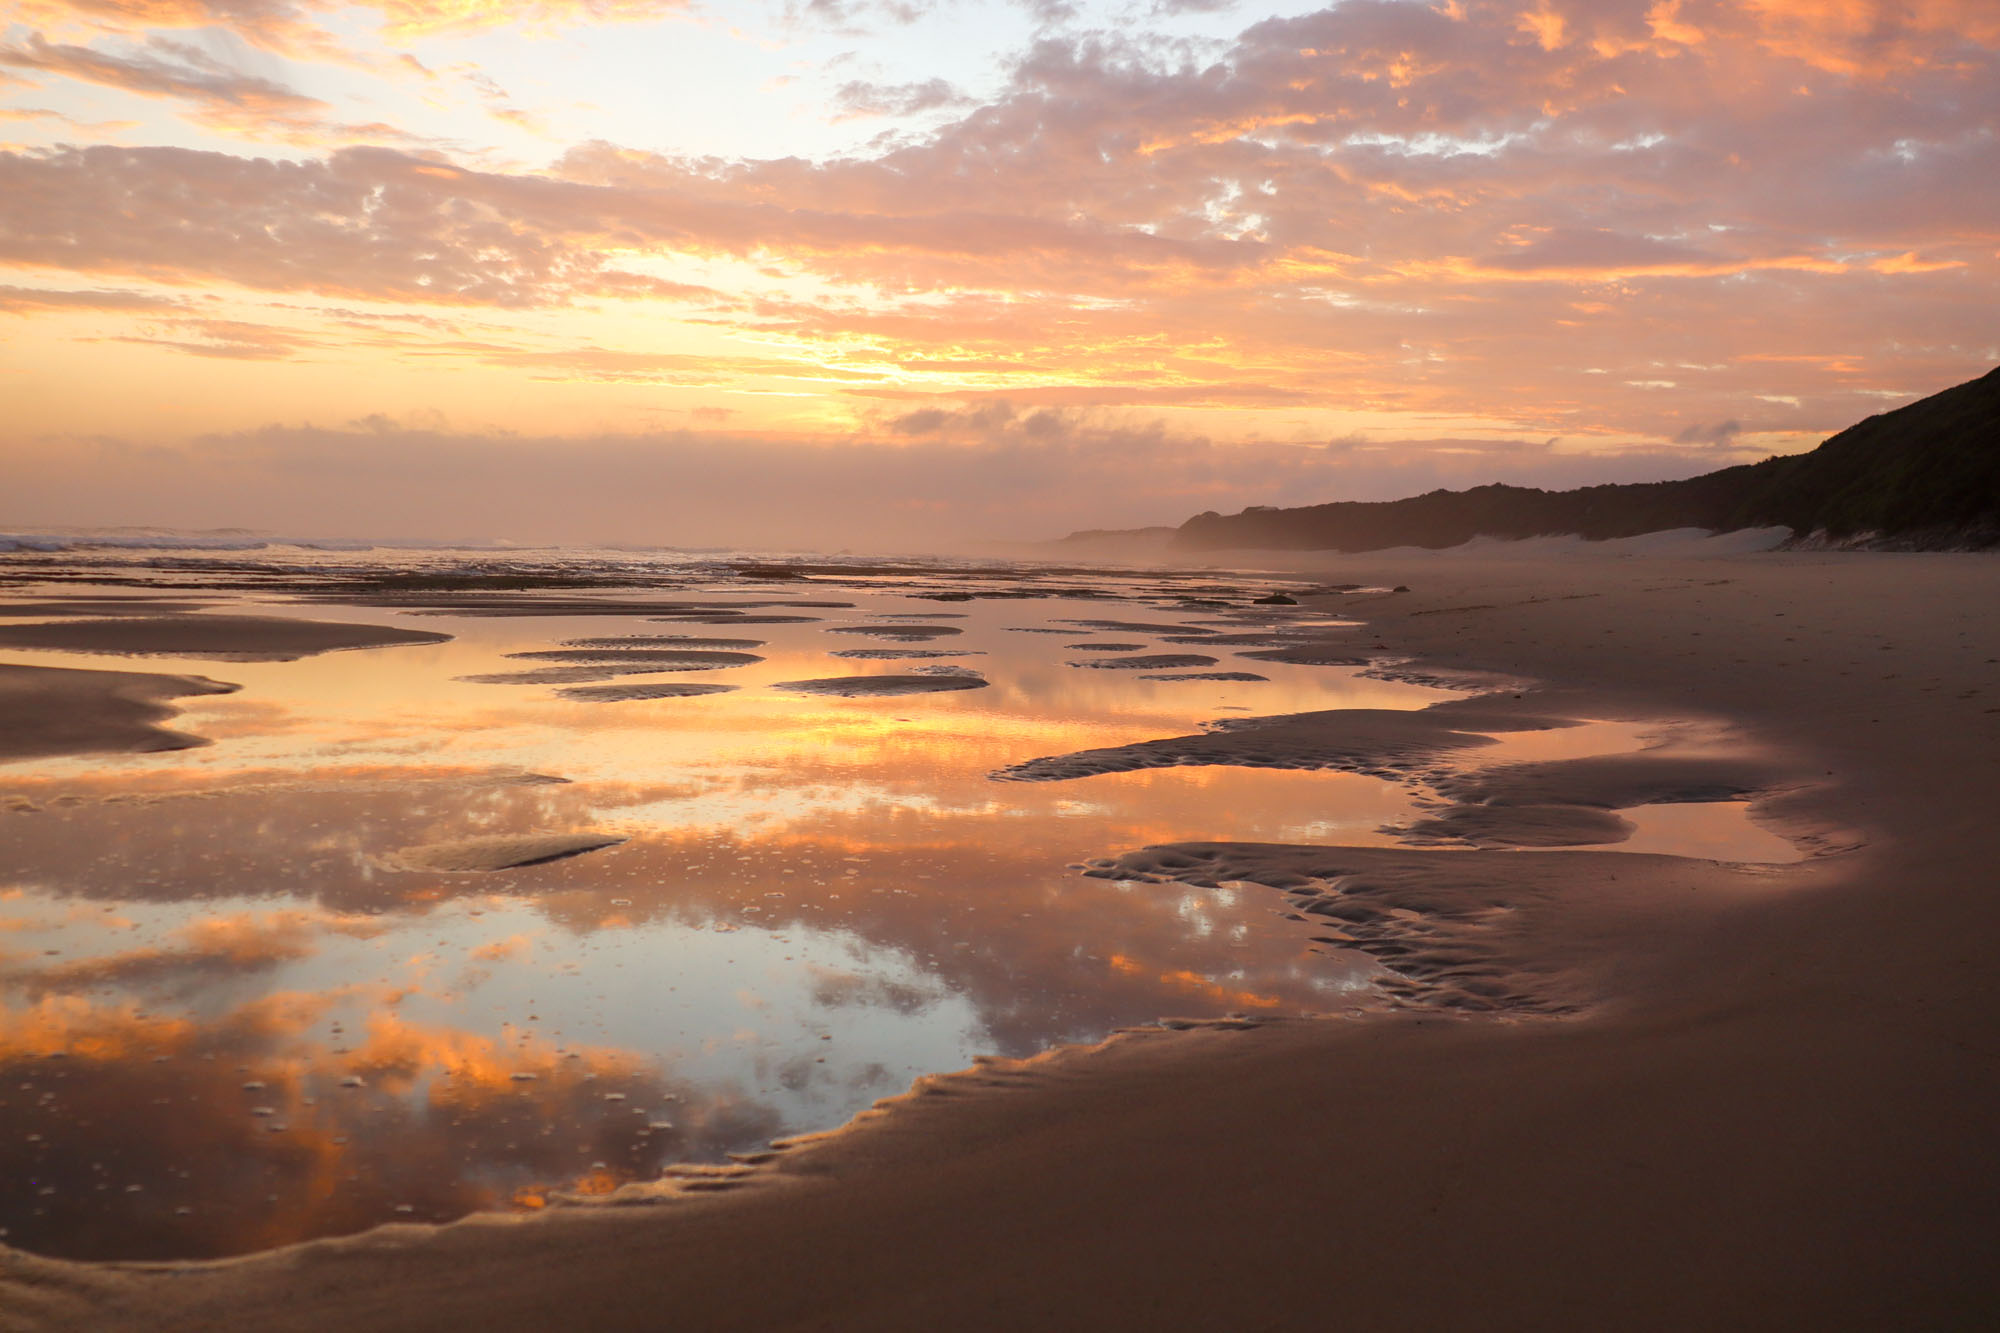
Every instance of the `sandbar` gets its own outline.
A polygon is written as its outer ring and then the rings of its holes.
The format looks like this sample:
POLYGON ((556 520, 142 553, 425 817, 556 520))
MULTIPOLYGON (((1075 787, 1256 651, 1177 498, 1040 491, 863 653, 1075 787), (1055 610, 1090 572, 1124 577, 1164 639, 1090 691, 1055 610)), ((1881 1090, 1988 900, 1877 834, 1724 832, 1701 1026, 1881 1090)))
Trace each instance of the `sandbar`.
POLYGON ((0 626, 0 649, 33 648, 108 654, 176 656, 235 661, 288 661, 328 651, 447 642, 451 635, 371 625, 261 616, 175 614, 123 617, 0 626))
POLYGON ((105 752, 145 752, 185 749, 207 744, 207 740, 159 726, 179 711, 166 702, 176 698, 234 692, 239 687, 199 676, 104 671, 0 664, 0 760, 105 752))

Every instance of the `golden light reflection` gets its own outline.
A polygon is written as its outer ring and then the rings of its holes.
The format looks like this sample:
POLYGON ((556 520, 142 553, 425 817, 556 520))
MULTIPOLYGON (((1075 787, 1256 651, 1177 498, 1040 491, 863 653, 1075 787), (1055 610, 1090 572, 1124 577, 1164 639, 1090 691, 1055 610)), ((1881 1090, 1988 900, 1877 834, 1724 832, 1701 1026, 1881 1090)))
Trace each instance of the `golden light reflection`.
MULTIPOLYGON (((66 1071, 54 1105, 89 1108, 0 1150, 0 1163, 61 1178, 61 1194, 19 1201, 0 1224, 32 1246, 81 1255, 219 1254, 370 1225, 606 1191, 678 1160, 712 1161, 780 1134, 826 1128, 915 1077, 987 1054, 1022 1056, 1170 1014, 1323 1012, 1369 981, 1373 966, 1326 956, 1273 894, 1086 878, 1082 863, 1123 850, 1193 839, 1386 845, 1417 811, 1411 789, 1357 774, 1212 767, 1148 770, 1060 783, 998 783, 988 774, 1024 759, 1189 733, 1216 716, 1430 703, 1446 692, 1331 669, 1241 658, 1195 630, 1271 633, 1289 614, 1248 605, 1189 607, 1144 582, 1082 597, 941 603, 859 580, 785 593, 815 619, 729 626, 621 614, 489 617, 263 602, 260 609, 419 624, 458 636, 444 644, 283 663, 226 663, 242 693, 202 699, 176 723, 218 741, 195 752, 40 762, 13 775, 0 918, 9 924, 0 1066, 66 1071), (572 640, 667 634, 760 639, 756 663, 686 675, 741 687, 700 698, 600 705, 563 698, 554 684, 482 684, 572 640), (618 840, 564 859, 483 871, 412 871, 402 851, 468 839, 581 833, 618 840), (775 689, 788 681, 935 667, 977 670, 989 685, 943 695, 838 700, 775 689), (1074 645, 1111 642, 1202 654, 1264 681, 1149 681, 1074 645), (140 1191, 104 1208, 91 1164, 111 1161, 140 1191), (172 1107, 112 1151, 131 1106, 172 1107), (930 625, 913 645, 834 629, 930 625), (948 657, 838 657, 881 646, 948 657)), ((1572 729, 1512 741, 1515 760, 1631 741, 1572 729)), ((36 1074, 34 1105, 0 1105, 0 1121, 44 1116, 36 1074)))

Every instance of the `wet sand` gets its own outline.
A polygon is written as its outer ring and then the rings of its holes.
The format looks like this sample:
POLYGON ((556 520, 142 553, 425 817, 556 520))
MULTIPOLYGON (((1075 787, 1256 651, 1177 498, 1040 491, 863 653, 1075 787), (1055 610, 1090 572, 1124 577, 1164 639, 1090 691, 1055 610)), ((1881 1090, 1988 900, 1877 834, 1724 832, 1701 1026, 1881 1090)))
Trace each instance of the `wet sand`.
MULTIPOLYGON (((1834 554, 1681 561, 1462 562, 1342 559, 1317 574, 1414 592, 1348 597, 1357 648, 1413 653, 1423 670, 1492 669, 1536 680, 1517 717, 1732 719, 1763 745, 1759 775, 1681 757, 1664 767, 1527 765, 1470 778, 1456 799, 1529 809, 1616 810, 1637 796, 1766 791, 1759 814, 1819 851, 1798 866, 1749 868, 1611 852, 1461 852, 1226 845, 1106 850, 1111 874, 1255 880, 1358 946, 1383 938, 1431 960, 1403 977, 1414 998, 1523 996, 1502 1018, 1424 1002, 1393 1014, 1135 1032, 1101 1046, 929 1080, 891 1106, 739 1175, 707 1173, 669 1202, 378 1231, 219 1264, 78 1266, 6 1252, 0 1274, 0 1325, 59 1328, 850 1328, 1398 1327, 1850 1328, 1983 1326, 2000 1306, 1991 1254, 2000 1208, 1990 1111, 2000 1090, 1990 941, 2000 934, 1989 831, 2000 746, 2000 562, 1990 557, 1834 554)), ((1412 761, 1463 734, 1432 719, 1423 733, 1306 737, 1312 723, 1190 737, 1168 762, 1216 762, 1216 736, 1312 758, 1312 747, 1347 745, 1352 763, 1412 761)))
POLYGON ((449 635, 392 627, 267 616, 192 614, 121 616, 21 625, 0 625, 0 650, 23 648, 128 655, 159 655, 233 661, 288 661, 323 652, 448 641, 449 635))
POLYGON ((167 701, 183 697, 232 692, 236 686, 199 676, 71 669, 0 664, 0 760, 92 753, 156 751, 189 748, 208 743, 201 738, 160 726, 179 711, 167 701))

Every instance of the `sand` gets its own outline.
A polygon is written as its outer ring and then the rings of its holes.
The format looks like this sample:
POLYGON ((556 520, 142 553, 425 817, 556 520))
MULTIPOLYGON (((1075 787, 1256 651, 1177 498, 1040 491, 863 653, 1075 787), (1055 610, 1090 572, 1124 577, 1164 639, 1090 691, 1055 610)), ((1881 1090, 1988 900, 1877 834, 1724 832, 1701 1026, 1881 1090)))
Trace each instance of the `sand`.
POLYGON ((750 1172, 661 1203, 378 1231, 220 1264, 88 1267, 5 1254, 0 1322, 36 1328, 702 1329, 1938 1328, 1990 1326, 2000 1305, 2000 1160, 1993 1152, 1992 1106, 2000 1103, 2000 1005, 1990 953, 2000 928, 1990 831, 2000 743, 2000 562, 1990 557, 1832 553, 1669 560, 1329 560, 1315 576, 1413 591, 1341 598, 1337 608, 1368 619, 1357 645, 1414 655, 1411 674, 1504 673, 1545 683, 1524 705, 1562 717, 1703 719, 1739 727, 1738 768, 1656 774, 1501 765, 1483 779, 1519 804, 1611 809, 1652 784, 1683 797, 1750 781, 1761 819, 1812 840, 1817 853, 1794 867, 1743 867, 1613 852, 1244 847, 1108 848, 1098 874, 1244 879, 1384 965, 1409 1007, 1361 1017, 1148 1029, 1094 1047, 922 1081, 909 1096, 750 1172))
POLYGON ((738 651, 645 647, 626 648, 573 648, 516 652, 507 655, 513 659, 611 666, 626 665, 661 671, 715 669, 750 665, 765 660, 757 654, 738 651))
POLYGON ((735 691, 738 687, 726 684, 682 682, 678 683, 648 683, 605 685, 581 685, 563 688, 556 691, 561 697, 588 702, 627 702, 649 700, 690 698, 735 691))
POLYGON ((563 647, 627 650, 653 647, 675 649, 751 649, 763 646, 766 641, 761 639, 714 638, 672 635, 632 635, 611 637, 571 639, 563 641, 563 647))
POLYGON ((771 688, 798 693, 848 698, 894 697, 985 688, 989 682, 976 675, 968 672, 964 674, 888 674, 824 678, 775 683, 771 688))
POLYGON ((1489 746, 1497 742, 1487 733, 1544 730, 1572 725, 1570 719, 1521 706, 1519 701, 1452 701, 1421 710, 1347 709, 1227 720, 1202 733, 1032 759, 995 773, 995 777, 1016 781, 1056 781, 1160 767, 1226 765, 1295 769, 1320 769, 1397 776, 1457 750, 1489 746))
POLYGON ((0 650, 20 648, 54 649, 79 652, 174 656, 236 661, 285 661, 336 650, 446 642, 450 635, 379 626, 260 616, 174 614, 80 620, 20 625, 0 625, 0 650))
POLYGON ((982 650, 947 650, 912 648, 902 649, 887 649, 866 648, 862 649, 844 649, 832 651, 827 655, 838 658, 860 660, 902 660, 935 659, 984 655, 982 650))
POLYGON ((541 864, 624 843, 623 837, 597 834, 579 833, 484 836, 402 848, 383 859, 386 868, 404 871, 466 873, 489 872, 541 864))
POLYGON ((1214 657, 1200 654, 1142 654, 1138 655, 1089 659, 1068 662, 1071 667, 1091 669, 1133 670, 1163 670, 1177 668, 1211 666, 1218 662, 1214 657))
POLYGON ((194 612, 202 609, 209 603, 196 601, 181 601, 134 595, 90 597, 52 600, 26 600, 0 605, 0 618, 25 618, 45 616, 77 616, 81 617, 194 612))
POLYGON ((921 642, 943 637, 961 635, 963 630, 957 626, 911 623, 883 623, 836 626, 829 629, 829 633, 866 636, 899 642, 921 642))
POLYGON ((182 697, 233 692, 237 686, 198 676, 84 670, 0 664, 0 760, 106 752, 141 752, 185 749, 209 743, 201 738, 158 726, 178 712, 165 701, 182 697))
POLYGON ((1209 672, 1177 672, 1150 674, 1141 674, 1140 679, 1159 681, 1198 681, 1251 683, 1268 681, 1267 677, 1255 673, 1236 671, 1213 671, 1209 672))

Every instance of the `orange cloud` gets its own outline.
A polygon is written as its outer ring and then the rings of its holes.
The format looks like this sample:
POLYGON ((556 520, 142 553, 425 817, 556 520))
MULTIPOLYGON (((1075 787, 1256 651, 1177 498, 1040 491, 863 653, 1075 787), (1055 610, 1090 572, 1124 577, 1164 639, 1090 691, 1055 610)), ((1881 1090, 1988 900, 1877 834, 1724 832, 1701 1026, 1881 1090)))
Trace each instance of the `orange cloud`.
MULTIPOLYGON (((439 377, 515 370, 524 386, 648 385, 675 392, 803 394, 796 420, 855 422, 873 400, 1146 406, 1297 435, 1320 429, 1299 411, 1449 412, 1548 435, 1621 430, 1669 442, 1688 422, 1663 419, 1651 384, 1675 382, 1693 421, 1750 420, 1756 404, 1798 399, 1819 425, 1839 426, 1848 384, 1827 374, 1767 382, 1740 368, 1735 352, 1811 353, 1833 344, 1895 364, 1894 382, 1942 382, 1971 372, 1995 292, 2000 159, 1979 92, 2000 76, 1994 24, 1966 5, 1724 4, 1716 0, 1471 0, 1447 7, 1355 1, 1250 27, 1208 67, 1149 58, 1145 45, 1052 37, 1030 47, 986 105, 840 158, 720 161, 579 144, 545 170, 482 168, 435 154, 357 147, 278 162, 166 148, 86 148, 0 155, 0 261, 75 290, 128 278, 399 307, 355 315, 343 328, 240 309, 138 326, 106 322, 96 337, 224 362, 372 356, 439 377), (1945 266, 1957 276, 1921 313, 1896 305, 1879 279, 1945 266), (494 324, 473 334, 384 318, 407 305, 487 310, 494 324), (673 333, 651 346, 635 322, 586 324, 584 312, 604 300, 655 309, 673 333), (1839 67, 1776 47, 1804 35, 1843 56, 1839 67)), ((29 41, 10 50, 308 144, 340 137, 327 112, 152 46, 132 57, 29 41)), ((960 92, 928 84, 850 86, 845 106, 957 113, 960 92)), ((501 6, 396 9, 404 27, 487 23, 501 6)), ((656 9, 584 7, 560 12, 621 19, 656 9)))
POLYGON ((648 22, 689 13, 692 8, 691 0, 368 0, 368 4, 383 14, 385 32, 393 38, 403 39, 447 32, 464 32, 503 27, 525 28, 532 32, 578 25, 623 22, 648 22))
POLYGON ((195 120, 221 130, 299 125, 317 120, 327 105, 265 79, 233 71, 192 47, 162 42, 150 53, 125 58, 85 47, 48 42, 40 33, 31 33, 23 45, 0 46, 0 65, 80 80, 142 95, 181 98, 196 105, 195 120))
POLYGON ((1833 72, 1877 78, 1890 77, 1895 71, 1952 59, 1951 52, 1968 44, 1989 47, 2000 45, 2000 10, 1986 0, 1743 0, 1756 22, 1756 40, 1773 52, 1833 72))
POLYGON ((1968 267, 1967 261, 1958 260, 1928 260, 1921 258, 1912 250, 1898 255, 1875 260, 1868 266, 1875 271, 1887 274, 1913 274, 1928 273, 1968 267))
MULTIPOLYGON (((253 44, 283 54, 349 60, 329 31, 311 17, 345 8, 339 0, 121 0, 22 0, 20 17, 44 23, 73 24, 130 35, 151 30, 226 28, 253 44)), ((585 24, 652 21, 689 13, 691 0, 364 0, 354 7, 373 9, 381 15, 384 34, 395 40, 508 27, 538 32, 585 24)))

